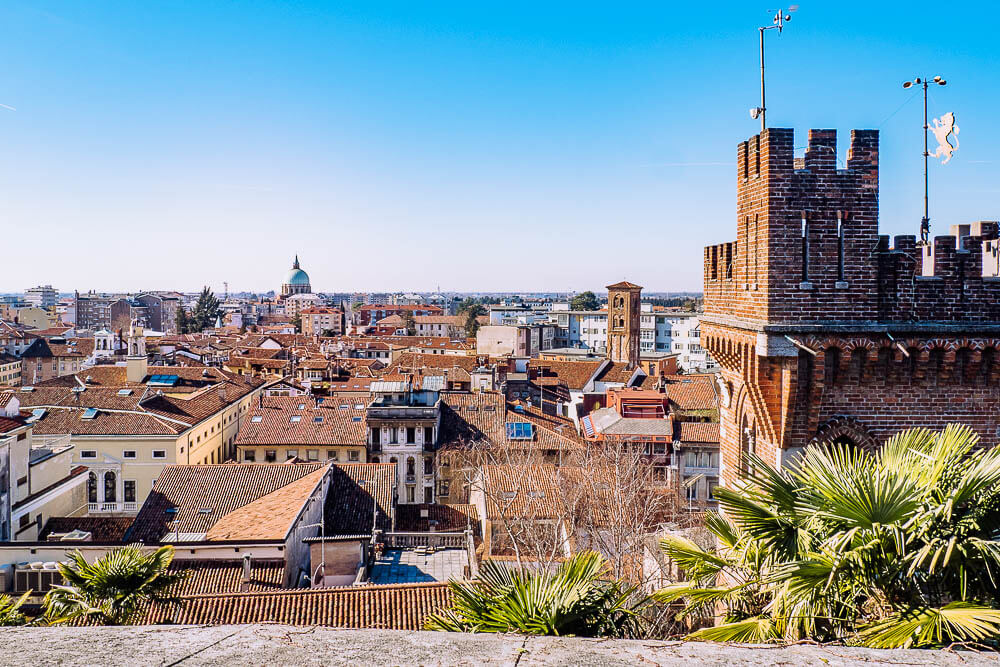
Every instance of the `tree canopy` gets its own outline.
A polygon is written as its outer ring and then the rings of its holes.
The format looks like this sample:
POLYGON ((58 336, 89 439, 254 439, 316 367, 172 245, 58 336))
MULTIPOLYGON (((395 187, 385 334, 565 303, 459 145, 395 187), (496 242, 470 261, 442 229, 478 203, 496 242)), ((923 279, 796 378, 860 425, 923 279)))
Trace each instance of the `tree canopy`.
MULTIPOLYGON (((181 333, 197 333, 214 326, 220 314, 220 303, 207 285, 202 290, 189 318, 187 330, 181 333)), ((180 328, 180 321, 178 325, 180 328)))
POLYGON ((591 291, 585 291, 574 296, 570 302, 570 309, 576 311, 594 311, 600 309, 600 301, 596 295, 591 291))

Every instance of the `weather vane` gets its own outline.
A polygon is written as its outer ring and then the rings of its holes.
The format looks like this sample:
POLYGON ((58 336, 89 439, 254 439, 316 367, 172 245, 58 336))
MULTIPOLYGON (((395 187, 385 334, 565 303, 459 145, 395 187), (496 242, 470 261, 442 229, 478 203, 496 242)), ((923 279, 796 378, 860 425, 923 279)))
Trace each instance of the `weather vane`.
POLYGON ((941 117, 933 119, 933 128, 928 121, 928 88, 930 84, 945 86, 947 82, 940 76, 936 76, 929 80, 925 77, 918 77, 911 81, 907 81, 902 84, 904 89, 908 89, 914 85, 922 85, 923 89, 924 169, 924 215, 921 222, 920 233, 922 245, 927 245, 929 241, 930 220, 929 215, 929 194, 928 161, 930 156, 943 158, 942 164, 946 164, 951 158, 954 151, 960 146, 956 136, 954 145, 949 141, 950 136, 959 134, 960 129, 955 123, 955 116, 953 112, 948 112, 941 117), (928 141, 928 131, 933 133, 939 145, 934 153, 929 152, 928 141))
POLYGON ((766 127, 765 81, 764 35, 766 30, 771 29, 777 29, 780 35, 784 27, 785 23, 790 22, 792 18, 791 13, 797 11, 799 5, 790 5, 786 13, 784 9, 772 10, 768 10, 768 12, 775 12, 771 25, 759 27, 760 61, 760 83, 761 101, 759 107, 751 108, 749 112, 752 119, 760 119, 762 132, 766 127))

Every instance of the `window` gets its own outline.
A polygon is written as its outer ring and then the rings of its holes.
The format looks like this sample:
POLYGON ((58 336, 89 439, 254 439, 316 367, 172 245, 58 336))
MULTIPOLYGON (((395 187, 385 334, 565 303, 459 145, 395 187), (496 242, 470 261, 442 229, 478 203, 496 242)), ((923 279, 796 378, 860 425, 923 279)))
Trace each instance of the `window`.
POLYGON ((358 450, 349 450, 348 455, 349 453, 349 460, 355 462, 359 461, 360 459, 358 450))
POLYGON ((430 457, 424 458, 424 474, 429 475, 433 474, 433 461, 430 457))
POLYGON ((414 498, 415 494, 415 490, 413 486, 407 486, 407 503, 411 503, 415 502, 414 498))
POLYGON ((112 471, 107 471, 104 475, 104 502, 116 502, 117 481, 115 473, 112 471))
POLYGON ((314 423, 320 424, 324 423, 324 417, 322 416, 315 416, 313 420, 314 423))
POLYGON ((327 459, 331 461, 337 461, 338 459, 338 454, 337 450, 327 450, 327 459))
POLYGON ((27 476, 26 475, 19 478, 18 477, 17 483, 18 488, 27 484, 28 480, 27 476))
POLYGON ((408 457, 406 464, 406 472, 407 476, 415 476, 415 459, 412 457, 408 457))
POLYGON ((286 452, 286 460, 288 459, 297 458, 298 453, 297 449, 287 449, 286 452))
POLYGON ((253 423, 259 423, 263 420, 261 415, 256 415, 252 416, 251 421, 253 423))
POLYGON ((376 427, 371 427, 371 444, 376 445, 381 444, 380 439, 380 429, 376 427))
POLYGON ((265 462, 272 463, 276 461, 276 450, 265 450, 265 462))
POLYGON ((311 450, 307 450, 307 459, 310 461, 318 461, 319 454, 319 450, 313 449, 309 449, 311 450))
POLYGON ((691 485, 686 487, 686 498, 688 502, 693 502, 697 500, 697 483, 691 485))
POLYGON ((255 450, 249 449, 244 450, 244 462, 255 462, 256 455, 255 450))
POLYGON ((30 517, 27 513, 19 518, 19 529, 26 529, 30 521, 30 517))
POLYGON ((423 440, 425 444, 433 444, 433 427, 425 427, 424 430, 423 440))
POLYGON ((152 459, 162 459, 166 458, 166 450, 152 450, 152 459))
POLYGON ((719 485, 718 480, 713 478, 708 478, 708 499, 715 500, 715 490, 719 485))
POLYGON ((88 474, 87 492, 88 496, 88 503, 97 503, 97 476, 93 471, 88 474))
POLYGON ((433 487, 427 485, 424 489, 424 498, 423 502, 428 504, 433 503, 433 487))
POLYGON ((809 278, 809 223, 807 219, 805 211, 803 211, 801 217, 801 282, 808 282, 809 278))
POLYGON ((123 459, 136 459, 137 455, 136 450, 123 450, 123 459))
POLYGON ((414 444, 416 440, 416 435, 415 437, 416 429, 413 427, 406 427, 406 444, 414 444))
POLYGON ((398 444, 398 429, 394 427, 389 429, 390 439, 390 444, 398 444))
POLYGON ((294 415, 289 418, 289 422, 292 423, 299 423, 301 420, 301 415, 294 415))
POLYGON ((81 458, 96 458, 97 454, 95 450, 81 450, 80 454, 81 458))
POLYGON ((136 502, 136 480, 123 480, 123 496, 124 502, 136 502))

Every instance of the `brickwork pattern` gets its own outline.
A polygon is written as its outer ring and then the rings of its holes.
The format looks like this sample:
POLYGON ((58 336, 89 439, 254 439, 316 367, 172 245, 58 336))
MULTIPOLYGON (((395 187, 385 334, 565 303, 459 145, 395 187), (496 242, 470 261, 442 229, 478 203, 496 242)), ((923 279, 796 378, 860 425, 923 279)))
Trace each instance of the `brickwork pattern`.
POLYGON ((986 444, 996 444, 1000 430, 1000 279, 989 277, 982 258, 997 246, 997 223, 975 223, 959 247, 955 236, 939 236, 927 247, 918 247, 915 236, 897 236, 892 243, 878 232, 878 132, 853 130, 845 169, 837 169, 836 131, 810 130, 805 157, 794 159, 792 129, 770 129, 738 146, 737 241, 705 248, 705 315, 702 325, 702 342, 722 367, 721 446, 723 479, 730 484, 745 464, 747 450, 780 467, 785 455, 817 439, 844 438, 862 446, 874 446, 896 431, 915 426, 938 428, 955 421, 971 424, 986 444))

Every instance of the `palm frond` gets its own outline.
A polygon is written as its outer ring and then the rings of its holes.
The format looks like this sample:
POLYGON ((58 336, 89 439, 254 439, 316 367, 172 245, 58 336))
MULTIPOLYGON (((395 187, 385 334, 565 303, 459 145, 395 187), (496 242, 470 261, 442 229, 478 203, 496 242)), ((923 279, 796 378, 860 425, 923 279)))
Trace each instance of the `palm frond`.
POLYGON ((1000 610, 963 602, 954 602, 939 608, 928 607, 909 609, 880 621, 863 627, 857 637, 857 643, 872 648, 902 648, 919 647, 964 641, 983 641, 1000 637, 1000 610))

